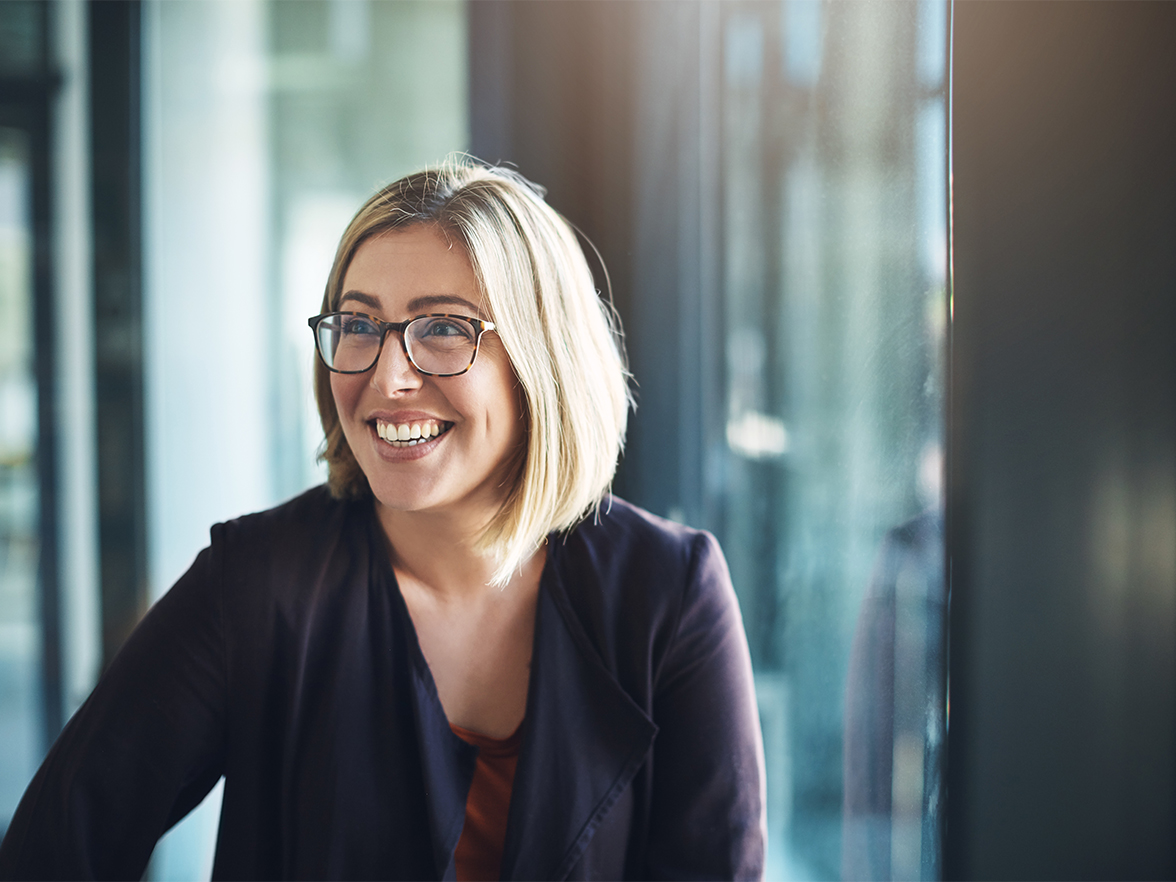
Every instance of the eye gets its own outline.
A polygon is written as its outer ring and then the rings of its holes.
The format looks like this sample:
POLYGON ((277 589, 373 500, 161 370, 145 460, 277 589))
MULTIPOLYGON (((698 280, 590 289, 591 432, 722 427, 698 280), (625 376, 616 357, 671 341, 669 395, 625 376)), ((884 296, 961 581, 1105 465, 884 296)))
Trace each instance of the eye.
POLYGON ((419 339, 450 343, 472 341, 476 335, 473 326, 464 320, 452 317, 440 316, 425 319, 416 335, 419 339))
POLYGON ((341 317, 341 326, 342 332, 346 335, 362 336, 369 335, 378 335, 380 330, 374 321, 364 316, 352 315, 346 315, 341 317))

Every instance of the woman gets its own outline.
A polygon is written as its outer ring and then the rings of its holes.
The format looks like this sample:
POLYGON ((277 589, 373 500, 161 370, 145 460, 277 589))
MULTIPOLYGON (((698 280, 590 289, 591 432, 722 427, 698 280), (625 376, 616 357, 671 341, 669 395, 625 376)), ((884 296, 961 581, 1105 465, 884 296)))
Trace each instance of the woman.
POLYGON ((330 482, 277 508, 213 527, 211 545, 147 616, 58 741, 24 797, 0 851, 0 874, 12 876, 139 878, 157 838, 226 778, 214 873, 216 878, 742 878, 761 874, 763 854, 762 760, 746 642, 722 555, 711 536, 660 520, 606 494, 621 449, 629 401, 618 339, 572 231, 525 180, 511 172, 462 160, 394 182, 366 202, 343 236, 324 296, 323 314, 310 320, 318 351, 316 383, 330 482))

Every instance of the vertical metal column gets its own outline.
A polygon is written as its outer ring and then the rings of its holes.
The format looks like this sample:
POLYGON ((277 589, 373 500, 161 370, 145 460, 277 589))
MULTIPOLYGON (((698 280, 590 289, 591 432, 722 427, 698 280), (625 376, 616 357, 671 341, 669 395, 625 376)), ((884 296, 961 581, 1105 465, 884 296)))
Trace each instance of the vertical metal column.
POLYGON ((93 187, 96 410, 99 480, 99 524, 104 664, 109 662, 145 609, 147 603, 141 267, 140 4, 135 0, 103 0, 89 3, 93 187))

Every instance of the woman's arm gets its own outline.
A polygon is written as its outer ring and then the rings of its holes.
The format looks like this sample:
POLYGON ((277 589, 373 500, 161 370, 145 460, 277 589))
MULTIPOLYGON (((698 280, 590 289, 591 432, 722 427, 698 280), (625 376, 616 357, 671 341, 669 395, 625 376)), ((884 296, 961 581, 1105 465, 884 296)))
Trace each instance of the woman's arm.
POLYGON ((199 803, 220 777, 224 753, 225 672, 219 588, 213 549, 205 549, 175 586, 152 607, 100 679, 92 694, 68 723, 25 793, 0 848, 0 879, 140 879, 159 836, 199 803))
POLYGON ((653 796, 648 851, 649 878, 702 879, 758 879, 763 873, 765 837, 763 754, 749 653, 736 598, 719 545, 709 534, 699 534, 694 542, 692 563, 675 638, 657 675, 653 717, 659 729, 654 746, 653 796))

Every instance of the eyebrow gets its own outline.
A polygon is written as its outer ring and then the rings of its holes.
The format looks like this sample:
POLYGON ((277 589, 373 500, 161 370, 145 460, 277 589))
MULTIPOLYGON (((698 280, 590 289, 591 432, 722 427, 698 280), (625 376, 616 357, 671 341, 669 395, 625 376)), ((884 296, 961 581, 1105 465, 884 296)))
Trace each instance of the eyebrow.
MULTIPOLYGON (((456 295, 444 294, 424 295, 414 298, 407 304, 409 312, 416 313, 432 308, 457 305, 469 311, 469 316, 482 318, 483 313, 479 306, 466 299, 456 295)), ((380 302, 373 296, 357 291, 348 291, 342 295, 339 302, 341 307, 344 301, 350 300, 374 310, 379 310, 380 302)))

